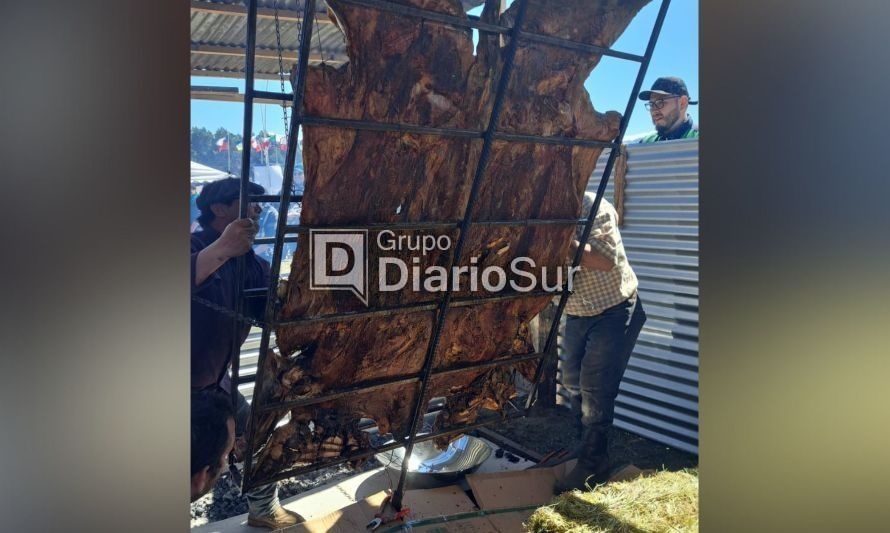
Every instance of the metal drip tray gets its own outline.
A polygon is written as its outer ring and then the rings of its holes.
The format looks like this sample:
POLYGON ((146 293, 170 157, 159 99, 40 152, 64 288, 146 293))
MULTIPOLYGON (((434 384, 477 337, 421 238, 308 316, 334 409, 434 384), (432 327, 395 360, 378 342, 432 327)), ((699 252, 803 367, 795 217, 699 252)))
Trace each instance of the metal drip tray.
MULTIPOLYGON (((408 465, 407 484, 412 488, 430 488, 454 483, 467 474, 472 473, 490 456, 492 451, 489 445, 480 439, 467 435, 463 435, 451 442, 445 450, 438 450, 432 441, 426 441, 415 444, 408 465)), ((405 448, 401 447, 390 451, 376 454, 375 458, 386 467, 396 470, 401 470, 405 454, 405 448)))

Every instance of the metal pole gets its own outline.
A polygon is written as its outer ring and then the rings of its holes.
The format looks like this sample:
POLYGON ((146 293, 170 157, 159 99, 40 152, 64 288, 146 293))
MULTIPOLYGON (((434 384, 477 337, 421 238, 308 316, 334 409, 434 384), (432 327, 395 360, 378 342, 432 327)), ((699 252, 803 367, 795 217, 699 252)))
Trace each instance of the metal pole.
POLYGON ((308 62, 311 34, 316 4, 316 0, 305 0, 303 8, 303 23, 301 27, 297 77, 293 93, 292 114, 288 135, 288 145, 285 163, 275 238, 268 290, 257 366, 258 370, 251 407, 251 415, 247 430, 247 451, 245 459, 245 485, 252 475, 252 459, 254 451, 255 429, 253 422, 256 418, 262 401, 261 378, 270 341, 271 327, 276 311, 276 296, 283 244, 291 195, 297 145, 297 134, 303 115, 303 99, 308 62))
MULTIPOLYGON (((257 9, 256 0, 249 0, 247 18, 247 37, 245 57, 245 70, 246 84, 244 102, 243 138, 249 138, 252 125, 253 103, 254 65, 257 9)), ((231 348, 232 359, 231 382, 231 394, 233 405, 237 405, 238 389, 237 385, 240 361, 240 324, 236 317, 232 322, 233 332, 234 333, 231 348)), ((245 218, 249 205, 248 190, 250 166, 250 152, 245 150, 242 157, 242 164, 240 180, 239 207, 239 218, 245 218)), ((245 262, 246 258, 242 255, 236 258, 235 301, 235 311, 237 315, 243 314, 243 301, 240 295, 243 288, 244 280, 245 262)))
MULTIPOLYGON (((581 244, 576 252, 571 267, 579 267, 584 248, 592 230, 594 220, 606 188, 615 161, 620 150, 625 132, 644 78, 647 70, 671 0, 663 0, 660 8, 646 50, 620 123, 618 135, 614 141, 597 190, 594 202, 579 240, 581 244)), ((556 313, 548 335, 546 345, 542 351, 548 353, 556 339, 560 321, 570 293, 564 292, 560 298, 556 313)), ((526 402, 526 409, 530 408, 534 402, 546 358, 538 363, 535 375, 534 383, 526 402)))
MULTIPOLYGON (((490 154, 503 102, 505 98, 518 44, 516 36, 521 30, 528 2, 524 0, 519 0, 517 11, 509 45, 504 58, 504 62, 487 128, 483 136, 483 144, 460 229, 459 236, 452 259, 449 272, 454 272, 454 268, 459 264, 469 229, 473 211, 490 154)), ((435 325, 425 358, 418 394, 412 409, 411 424, 403 463, 397 488, 394 493, 392 501, 395 508, 401 508, 409 461, 415 440, 415 434, 419 428, 423 413, 420 411, 426 404, 424 399, 439 340, 452 294, 453 283, 449 283, 445 294, 439 306, 435 325)))

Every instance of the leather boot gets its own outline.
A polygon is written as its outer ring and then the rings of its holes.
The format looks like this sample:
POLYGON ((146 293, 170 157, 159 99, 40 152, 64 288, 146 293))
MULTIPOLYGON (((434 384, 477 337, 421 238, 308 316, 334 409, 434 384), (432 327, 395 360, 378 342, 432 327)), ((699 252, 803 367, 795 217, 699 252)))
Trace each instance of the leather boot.
POLYGON ((606 430, 598 428, 587 428, 584 437, 576 466, 563 481, 557 482, 554 488, 554 494, 560 494, 566 491, 576 489, 584 489, 587 485, 592 486, 602 483, 608 480, 610 472, 608 454, 606 430))
POLYGON ((261 527, 276 530, 289 527, 305 521, 303 517, 297 513, 284 508, 280 504, 276 504, 268 514, 260 515, 249 514, 247 522, 248 526, 255 527, 261 527))

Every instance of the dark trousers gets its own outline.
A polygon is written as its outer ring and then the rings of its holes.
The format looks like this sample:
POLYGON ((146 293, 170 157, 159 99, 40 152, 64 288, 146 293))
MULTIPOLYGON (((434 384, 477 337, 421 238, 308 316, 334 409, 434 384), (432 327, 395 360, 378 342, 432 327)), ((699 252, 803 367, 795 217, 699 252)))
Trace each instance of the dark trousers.
POLYGON ((614 404, 622 377, 646 317, 640 300, 637 295, 594 316, 581 316, 567 315, 563 343, 562 366, 562 384, 573 397, 573 405, 580 403, 582 424, 587 428, 603 430, 611 425, 614 417, 614 404))
MULTIPOLYGON (((248 504, 250 512, 261 516, 270 514, 278 502, 278 483, 274 482, 267 485, 258 486, 245 494, 248 504)), ((235 418, 236 424, 236 437, 245 436, 246 428, 250 413, 250 406, 245 397, 239 391, 237 395, 236 414, 235 418)))

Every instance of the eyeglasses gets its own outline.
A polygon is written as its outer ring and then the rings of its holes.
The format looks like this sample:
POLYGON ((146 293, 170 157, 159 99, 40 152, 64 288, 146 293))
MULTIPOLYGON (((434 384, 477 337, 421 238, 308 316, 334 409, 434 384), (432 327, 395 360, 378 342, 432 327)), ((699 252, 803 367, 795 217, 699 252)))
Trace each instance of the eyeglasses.
POLYGON ((660 99, 653 101, 648 102, 644 104, 645 108, 650 111, 654 109, 655 110, 659 110, 663 108, 667 100, 675 98, 679 98, 681 96, 675 95, 676 96, 671 96, 660 99))

